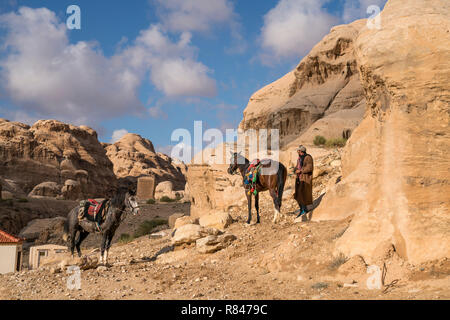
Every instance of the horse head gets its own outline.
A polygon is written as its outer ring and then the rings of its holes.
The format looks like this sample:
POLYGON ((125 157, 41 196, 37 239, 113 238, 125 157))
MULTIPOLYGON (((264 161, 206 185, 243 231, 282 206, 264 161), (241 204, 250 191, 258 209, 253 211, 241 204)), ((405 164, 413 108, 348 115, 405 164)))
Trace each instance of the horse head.
POLYGON ((140 214, 139 213, 139 209, 140 211, 139 205, 136 199, 136 194, 134 190, 128 190, 128 191, 125 196, 125 203, 126 209, 132 213, 134 215, 140 214))
POLYGON ((227 171, 228 173, 228 174, 232 175, 236 173, 236 171, 239 167, 239 164, 245 164, 245 159, 241 154, 241 152, 237 153, 235 153, 231 152, 230 165, 227 171))

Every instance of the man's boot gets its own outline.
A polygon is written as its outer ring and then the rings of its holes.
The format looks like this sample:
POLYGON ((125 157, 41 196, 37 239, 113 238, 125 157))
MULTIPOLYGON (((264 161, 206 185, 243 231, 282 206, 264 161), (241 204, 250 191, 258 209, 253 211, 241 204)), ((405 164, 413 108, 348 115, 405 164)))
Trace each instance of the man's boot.
POLYGON ((302 216, 307 213, 308 213, 307 208, 306 206, 302 205, 301 206, 301 210, 298 216, 296 217, 298 218, 302 216))

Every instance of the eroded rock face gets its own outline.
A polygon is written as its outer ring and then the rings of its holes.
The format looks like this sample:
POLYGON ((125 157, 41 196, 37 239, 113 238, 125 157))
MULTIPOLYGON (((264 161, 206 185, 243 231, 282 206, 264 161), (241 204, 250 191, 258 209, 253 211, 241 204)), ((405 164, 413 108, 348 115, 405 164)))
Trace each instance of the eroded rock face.
POLYGON ((342 157, 343 179, 325 196, 321 205, 313 215, 313 220, 340 219, 350 215, 355 215, 350 227, 337 242, 336 249, 349 256, 362 255, 370 264, 378 246, 383 242, 393 243, 397 253, 404 259, 414 263, 447 257, 450 251, 450 178, 449 163, 450 137, 448 133, 450 96, 450 2, 434 0, 390 0, 381 14, 381 30, 363 28, 355 44, 357 61, 368 106, 368 114, 353 134, 342 157))
MULTIPOLYGON (((360 83, 356 59, 354 53, 354 42, 358 35, 360 30, 365 24, 365 20, 359 20, 351 24, 334 27, 328 35, 312 49, 310 53, 302 60, 296 69, 280 79, 257 92, 252 96, 247 107, 244 112, 244 118, 240 125, 240 129, 279 129, 281 141, 279 145, 283 146, 302 135, 313 123, 322 118, 342 110, 352 109, 364 102, 364 92, 360 83)), ((342 126, 337 133, 339 138, 342 134, 342 130, 347 128, 353 130, 356 126, 353 121, 345 121, 351 114, 341 113, 336 121, 336 117, 328 120, 338 126, 342 126)), ((323 132, 318 131, 317 134, 333 134, 327 138, 334 138, 335 132, 323 132)))
POLYGON ((229 175, 226 171, 226 165, 189 165, 187 172, 187 179, 189 186, 189 193, 191 204, 191 216, 197 218, 211 214, 213 212, 228 212, 229 208, 243 206, 246 202, 245 192, 243 186, 242 177, 239 175, 229 175))
POLYGON ((169 157, 160 153, 156 153, 151 141, 136 134, 127 134, 120 140, 113 144, 104 144, 108 156, 114 166, 114 172, 118 178, 134 178, 134 180, 141 176, 155 176, 156 184, 165 181, 169 181, 173 183, 174 190, 184 190, 185 186, 185 180, 184 176, 185 168, 184 164, 177 164, 169 157))
POLYGON ((97 133, 90 128, 82 126, 78 127, 53 120, 42 120, 37 122, 31 127, 21 123, 0 119, 0 174, 3 179, 13 181, 17 189, 26 194, 30 193, 36 186, 44 182, 52 182, 64 187, 66 180, 78 181, 81 186, 81 192, 84 197, 103 197, 115 186, 116 180, 112 168, 112 164, 106 156, 105 152, 97 137, 97 133))

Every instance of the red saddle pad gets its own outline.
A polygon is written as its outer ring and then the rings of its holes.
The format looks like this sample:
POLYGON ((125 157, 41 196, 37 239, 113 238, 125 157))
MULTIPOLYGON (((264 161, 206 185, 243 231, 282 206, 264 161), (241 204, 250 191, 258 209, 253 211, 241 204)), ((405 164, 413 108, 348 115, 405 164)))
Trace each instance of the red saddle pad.
POLYGON ((90 206, 88 210, 88 214, 91 216, 96 216, 100 211, 103 203, 100 203, 93 199, 88 199, 90 206))

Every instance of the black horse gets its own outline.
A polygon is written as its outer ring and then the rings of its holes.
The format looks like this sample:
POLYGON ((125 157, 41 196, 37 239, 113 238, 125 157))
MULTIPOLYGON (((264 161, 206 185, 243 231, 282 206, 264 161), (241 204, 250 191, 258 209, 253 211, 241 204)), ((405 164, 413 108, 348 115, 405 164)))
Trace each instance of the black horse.
MULTIPOLYGON (((117 193, 111 200, 107 200, 104 206, 105 213, 104 218, 101 222, 100 228, 103 238, 102 237, 100 264, 101 263, 107 264, 108 256, 112 240, 117 229, 126 216, 126 212, 128 211, 135 215, 139 213, 139 207, 135 197, 134 191, 124 189, 120 189, 117 193)), ((64 227, 64 241, 69 241, 72 257, 74 256, 74 248, 76 247, 78 255, 81 258, 81 251, 80 247, 82 243, 90 233, 96 232, 95 223, 90 222, 83 220, 79 222, 78 214, 80 207, 78 206, 71 210, 67 217, 64 227), (76 236, 78 232, 78 238, 76 236)))
MULTIPOLYGON (((269 159, 265 161, 262 161, 261 173, 255 187, 257 192, 255 196, 255 207, 257 214, 257 223, 260 223, 259 206, 259 193, 265 191, 269 191, 274 203, 274 216, 273 223, 277 222, 279 216, 283 216, 281 213, 282 198, 287 175, 287 169, 282 163, 269 159)), ((250 164, 250 161, 238 153, 232 153, 230 164, 228 171, 229 174, 234 174, 238 169, 244 180, 250 164)), ((251 211, 252 209, 252 194, 248 193, 249 186, 244 184, 245 191, 248 203, 248 219, 247 224, 250 224, 252 217, 251 211)))

